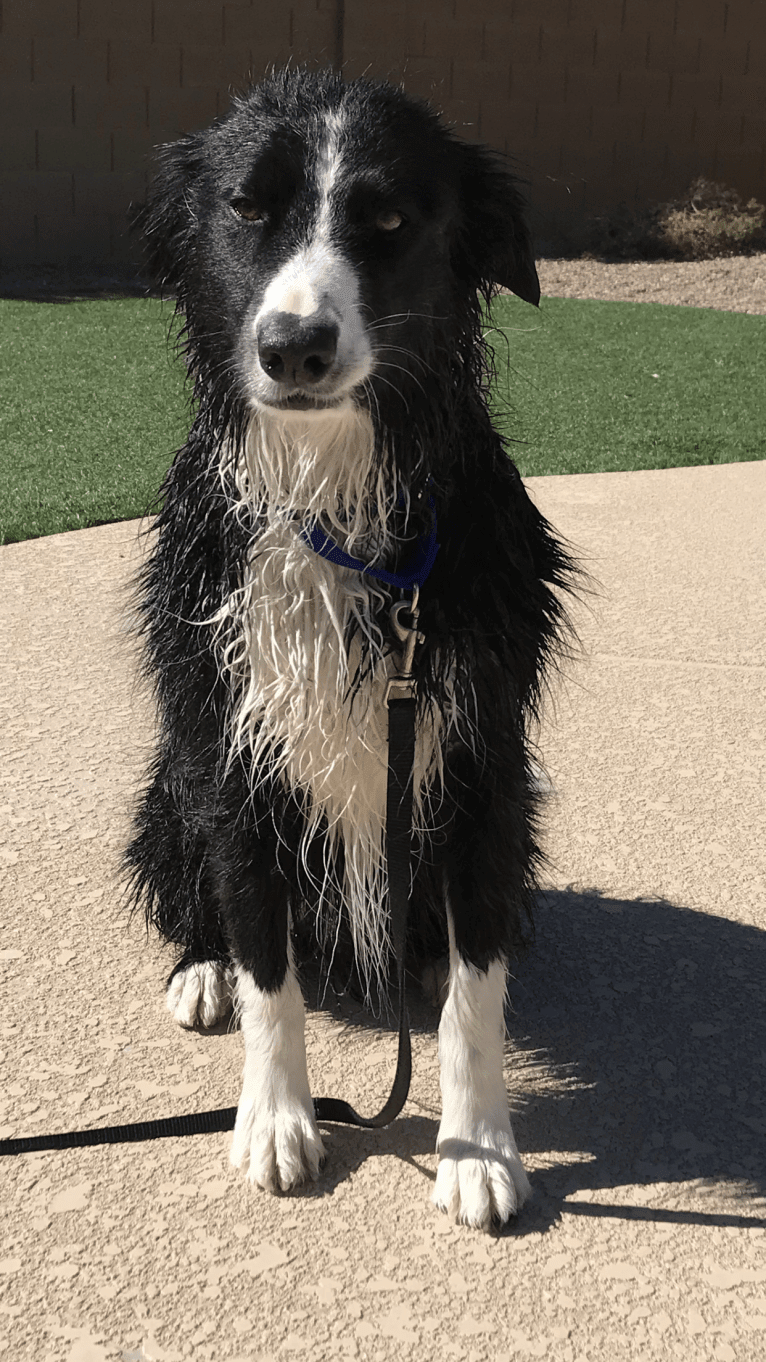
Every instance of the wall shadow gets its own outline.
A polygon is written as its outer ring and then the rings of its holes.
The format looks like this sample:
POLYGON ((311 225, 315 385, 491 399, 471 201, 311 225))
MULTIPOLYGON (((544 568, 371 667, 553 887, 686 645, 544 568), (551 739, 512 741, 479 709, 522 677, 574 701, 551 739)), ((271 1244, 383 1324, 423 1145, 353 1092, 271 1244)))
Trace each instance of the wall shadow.
POLYGON ((54 303, 63 303, 132 297, 161 296, 159 291, 148 285, 134 265, 114 262, 101 268, 83 266, 79 268, 62 265, 35 265, 0 268, 0 299, 54 303))

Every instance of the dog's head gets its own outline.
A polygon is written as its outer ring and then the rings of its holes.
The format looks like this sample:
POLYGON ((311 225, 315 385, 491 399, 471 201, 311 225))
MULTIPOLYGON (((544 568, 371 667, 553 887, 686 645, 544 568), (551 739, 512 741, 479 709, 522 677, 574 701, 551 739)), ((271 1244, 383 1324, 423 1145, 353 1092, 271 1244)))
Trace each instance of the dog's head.
POLYGON ((518 184, 501 157, 483 147, 464 143, 443 126, 428 106, 389 86, 361 80, 345 84, 333 73, 290 72, 279 74, 235 101, 230 113, 207 129, 160 149, 158 173, 134 220, 144 235, 150 267, 163 286, 176 292, 186 317, 192 365, 204 381, 234 383, 247 409, 286 414, 346 406, 367 391, 367 404, 379 407, 386 385, 401 392, 422 388, 434 347, 459 351, 460 329, 476 316, 476 296, 500 284, 536 305, 539 287, 518 184))

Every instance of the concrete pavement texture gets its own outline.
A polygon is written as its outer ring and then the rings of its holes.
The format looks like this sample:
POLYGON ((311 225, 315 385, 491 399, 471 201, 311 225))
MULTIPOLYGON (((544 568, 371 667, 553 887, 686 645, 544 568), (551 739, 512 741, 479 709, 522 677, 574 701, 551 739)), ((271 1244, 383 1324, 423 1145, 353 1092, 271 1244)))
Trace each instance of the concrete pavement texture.
MULTIPOLYGON (((16 1362, 266 1362, 332 1359, 599 1362, 666 1357, 748 1362, 766 1354, 766 854, 763 798, 766 668, 766 464, 746 463, 672 470, 530 479, 531 496, 576 549, 601 587, 576 612, 583 653, 565 666, 539 732, 540 751, 554 787, 546 815, 550 868, 538 906, 536 943, 511 978, 506 1075, 518 1141, 535 1197, 506 1231, 488 1236, 452 1224, 431 1206, 439 1101, 435 1010, 413 997, 414 1082, 403 1115, 383 1132, 326 1127, 329 1160, 318 1183, 279 1198, 251 1189, 228 1162, 228 1133, 1 1159, 0 1353, 16 1362)), ((2 1135, 38 1134, 234 1105, 240 1089, 242 1037, 224 1024, 208 1034, 178 1030, 165 1010, 162 982, 173 958, 120 908, 119 857, 150 745, 153 719, 125 627, 128 585, 143 552, 135 521, 0 548, 2 905, 2 1135)), ((319 1007, 309 995, 308 1048, 312 1089, 375 1110, 389 1088, 396 1036, 346 999, 319 1007)))

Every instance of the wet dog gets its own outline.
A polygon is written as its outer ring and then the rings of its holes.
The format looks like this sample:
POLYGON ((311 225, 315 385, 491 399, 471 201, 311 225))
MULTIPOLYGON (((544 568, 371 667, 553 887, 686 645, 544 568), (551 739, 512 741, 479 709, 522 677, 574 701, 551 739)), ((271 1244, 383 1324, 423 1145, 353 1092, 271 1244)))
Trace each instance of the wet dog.
POLYGON ((168 475, 138 596, 146 663, 159 707, 159 744, 127 854, 135 901, 181 954, 168 985, 168 1006, 181 1025, 211 1024, 235 1001, 245 1040, 245 1069, 231 1159, 263 1188, 286 1189, 317 1175, 324 1152, 308 1086, 299 957, 308 944, 328 958, 348 933, 364 987, 384 981, 390 964, 384 847, 387 745, 385 687, 397 664, 387 625, 398 577, 429 543, 437 555, 421 591, 422 644, 415 655, 418 707, 414 777, 412 942, 442 938, 451 965, 438 1036, 443 1104, 434 1202, 470 1225, 508 1220, 530 1191, 511 1128, 503 1072, 505 966, 528 934, 538 852, 535 828, 538 799, 526 728, 566 625, 557 589, 570 583, 570 559, 529 497, 487 410, 491 357, 482 333, 485 304, 498 284, 536 305, 539 289, 519 187, 504 161, 488 149, 460 141, 426 105, 387 85, 291 70, 252 89, 210 128, 161 149, 156 178, 136 216, 154 276, 177 297, 195 400, 194 424, 168 475), (317 552, 317 538, 338 548, 335 561, 317 552))

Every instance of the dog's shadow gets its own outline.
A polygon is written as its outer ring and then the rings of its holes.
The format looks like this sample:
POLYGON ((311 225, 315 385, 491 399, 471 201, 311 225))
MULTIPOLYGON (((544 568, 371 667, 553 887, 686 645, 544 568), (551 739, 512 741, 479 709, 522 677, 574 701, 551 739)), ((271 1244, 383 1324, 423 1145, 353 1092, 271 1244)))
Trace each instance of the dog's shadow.
POLYGON ((515 1009, 508 1026, 518 1052, 519 1102, 515 1125, 519 1148, 549 1164, 534 1180, 551 1211, 572 1193, 583 1192, 579 1213, 589 1213, 588 1194, 598 1189, 664 1185, 663 1198, 672 1200, 672 1184, 697 1183, 695 1202, 700 1211, 658 1212, 647 1218, 766 1224, 762 1195, 766 1190, 766 1008, 766 933, 754 927, 659 900, 622 900, 568 890, 542 894, 538 905, 536 946, 518 969, 511 989, 515 1009), (723 1184, 732 1214, 715 1214, 723 1184))
MULTIPOLYGON (((580 1214, 610 1214, 687 1223, 766 1224, 763 1195, 766 1190, 766 933, 753 927, 660 900, 613 900, 593 891, 564 890, 539 896, 536 944, 515 970, 510 989, 508 1073, 517 1142, 532 1171, 535 1198, 510 1233, 538 1230, 558 1217, 564 1200, 580 1214), (695 1210, 671 1208, 673 1185, 695 1183, 695 1210), (645 1187, 646 1196, 618 1194, 614 1205, 605 1189, 645 1187), (651 1208, 661 1183, 663 1208, 651 1208)), ((438 1106, 433 1117, 405 1113, 389 1128, 375 1132, 332 1126, 332 1158, 310 1196, 326 1193, 373 1155, 399 1157, 417 1165, 427 1179, 434 1176, 421 1157, 434 1152, 438 1106)), ((436 1028, 437 1012, 414 998, 411 1017, 416 1029, 436 1028)), ((420 1097, 416 1065, 412 1095, 420 1097)))

